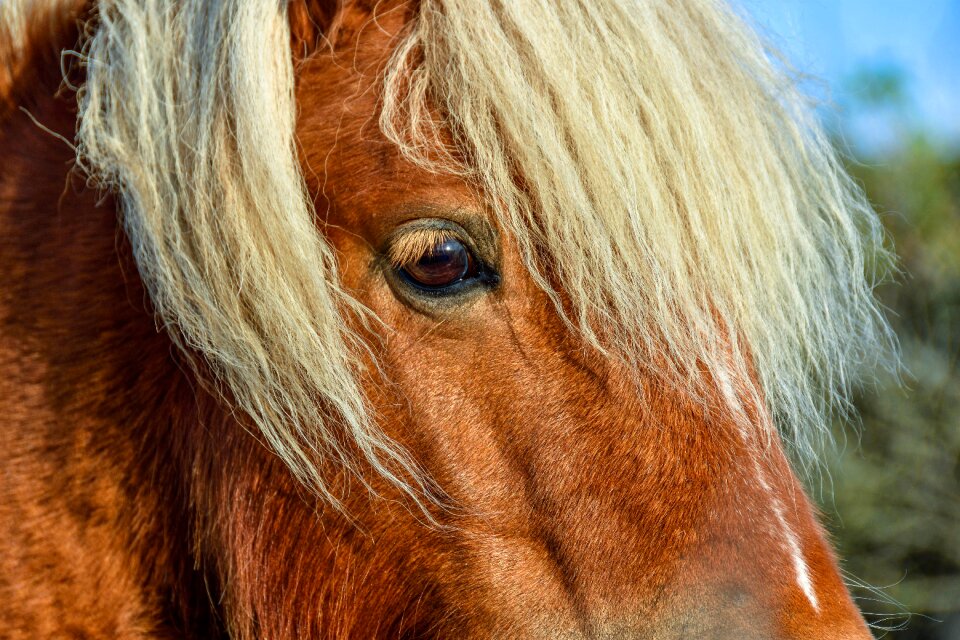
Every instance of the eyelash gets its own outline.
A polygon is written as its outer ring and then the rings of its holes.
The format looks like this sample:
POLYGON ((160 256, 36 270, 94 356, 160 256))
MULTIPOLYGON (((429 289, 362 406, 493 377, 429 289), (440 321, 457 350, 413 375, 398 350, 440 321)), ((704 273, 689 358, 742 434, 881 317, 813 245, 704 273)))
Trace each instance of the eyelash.
POLYGON ((447 229, 425 229, 410 232, 425 234, 421 239, 401 238, 390 247, 388 255, 393 273, 406 289, 418 296, 425 296, 433 299, 452 297, 480 286, 493 287, 499 282, 499 274, 480 258, 469 242, 447 229), (422 264, 437 251, 434 263, 422 264), (417 274, 417 268, 421 264, 423 269, 417 274), (457 243, 455 247, 447 246, 451 243, 457 243))

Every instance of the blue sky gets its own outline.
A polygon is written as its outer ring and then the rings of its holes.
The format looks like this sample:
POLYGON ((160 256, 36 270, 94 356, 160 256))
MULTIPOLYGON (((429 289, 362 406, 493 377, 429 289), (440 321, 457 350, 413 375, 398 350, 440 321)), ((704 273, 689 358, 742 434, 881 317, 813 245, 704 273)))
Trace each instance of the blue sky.
POLYGON ((829 99, 835 104, 845 124, 844 129, 853 144, 867 152, 879 151, 895 142, 904 130, 923 129, 942 144, 960 148, 960 0, 746 0, 733 0, 751 14, 770 40, 785 53, 797 69, 824 79, 830 89, 829 99), (863 69, 886 69, 901 73, 905 80, 906 104, 895 111, 865 108, 851 92, 850 76, 863 69))

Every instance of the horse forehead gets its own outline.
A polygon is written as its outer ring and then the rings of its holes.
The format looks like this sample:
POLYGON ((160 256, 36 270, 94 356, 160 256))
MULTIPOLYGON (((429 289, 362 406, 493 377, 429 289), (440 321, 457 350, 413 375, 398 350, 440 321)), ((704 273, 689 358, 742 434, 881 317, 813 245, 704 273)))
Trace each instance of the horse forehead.
MULTIPOLYGON (((349 51, 340 46, 323 46, 296 65, 296 100, 298 112, 298 134, 302 143, 307 139, 317 144, 329 146, 342 139, 352 144, 361 143, 366 147, 385 144, 386 140, 378 132, 377 121, 380 75, 390 55, 390 39, 374 26, 361 27, 355 35, 341 37, 355 44, 349 51)), ((349 155, 361 155, 354 146, 349 155)))
POLYGON ((381 74, 410 21, 416 16, 408 4, 398 7, 389 2, 378 3, 375 8, 367 7, 365 3, 347 2, 324 31, 313 34, 312 54, 296 60, 297 88, 297 100, 300 107, 304 102, 322 107, 336 108, 339 99, 349 98, 349 105, 363 111, 376 104, 380 92, 373 90, 381 80, 381 74))
POLYGON ((332 215, 350 218, 353 225, 384 222, 383 217, 398 208, 432 208, 436 203, 448 207, 469 207, 482 209, 474 190, 458 177, 430 172, 406 159, 395 144, 386 138, 379 127, 380 104, 384 70, 407 19, 407 11, 379 9, 376 15, 358 10, 349 13, 338 30, 334 47, 324 47, 297 65, 296 94, 298 116, 297 133, 305 178, 312 193, 322 193, 323 198, 334 205, 332 215))

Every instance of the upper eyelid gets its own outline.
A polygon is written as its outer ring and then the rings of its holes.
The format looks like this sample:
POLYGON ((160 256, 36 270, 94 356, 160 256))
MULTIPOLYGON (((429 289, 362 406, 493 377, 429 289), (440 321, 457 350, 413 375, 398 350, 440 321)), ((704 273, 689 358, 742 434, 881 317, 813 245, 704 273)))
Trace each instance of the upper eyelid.
POLYGON ((387 250, 387 257, 391 265, 395 268, 401 268, 415 263, 423 257, 430 249, 438 244, 451 240, 458 240, 469 248, 469 244, 456 230, 445 227, 435 227, 431 226, 411 229, 398 234, 392 238, 387 250))

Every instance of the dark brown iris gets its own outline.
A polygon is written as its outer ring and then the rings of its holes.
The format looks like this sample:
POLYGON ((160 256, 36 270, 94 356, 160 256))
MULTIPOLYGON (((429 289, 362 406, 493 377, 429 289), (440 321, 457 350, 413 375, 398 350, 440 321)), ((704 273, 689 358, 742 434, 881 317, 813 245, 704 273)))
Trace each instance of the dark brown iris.
POLYGON ((473 261, 470 251, 458 240, 452 238, 443 241, 435 245, 416 262, 403 268, 405 275, 416 285, 429 289, 440 289, 450 286, 471 275, 473 270, 473 261))

